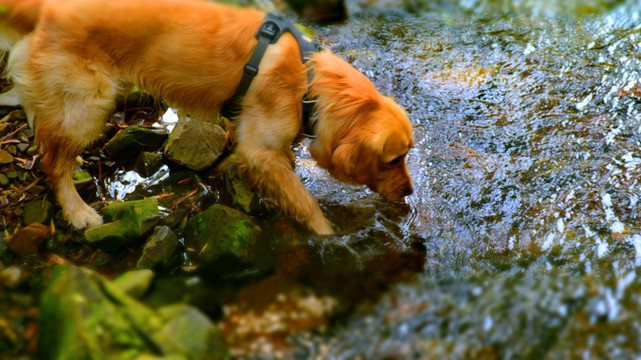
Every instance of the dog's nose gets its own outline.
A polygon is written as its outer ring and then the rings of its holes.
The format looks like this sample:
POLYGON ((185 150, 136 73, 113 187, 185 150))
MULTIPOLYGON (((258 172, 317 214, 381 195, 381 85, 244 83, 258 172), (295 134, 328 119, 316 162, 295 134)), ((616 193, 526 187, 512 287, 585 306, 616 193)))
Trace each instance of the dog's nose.
POLYGON ((410 182, 403 190, 403 197, 408 196, 413 194, 413 187, 411 183, 410 182))

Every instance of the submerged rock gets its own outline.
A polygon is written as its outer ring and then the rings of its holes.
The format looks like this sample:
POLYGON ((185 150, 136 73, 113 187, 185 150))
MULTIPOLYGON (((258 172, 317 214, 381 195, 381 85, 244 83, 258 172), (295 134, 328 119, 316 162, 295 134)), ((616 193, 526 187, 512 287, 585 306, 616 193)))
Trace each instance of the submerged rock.
POLYGON ((158 130, 148 128, 141 126, 129 126, 120 132, 105 145, 105 151, 112 160, 119 161, 132 160, 139 153, 143 151, 154 151, 161 148, 167 138, 167 134, 158 130))
POLYGON ((5 239, 7 247, 11 249, 14 252, 22 256, 27 256, 37 254, 39 246, 51 237, 51 229, 47 226, 37 223, 33 223, 19 230, 9 237, 5 239))
POLYGON ((288 340, 300 333, 314 331, 323 331, 329 325, 334 311, 337 307, 337 299, 330 296, 319 294, 311 288, 304 286, 289 278, 279 275, 275 275, 248 286, 242 289, 233 303, 225 305, 220 325, 226 341, 233 355, 242 358, 294 358, 294 348, 288 340))
POLYGON ((101 248, 119 248, 140 240, 151 231, 160 220, 157 198, 147 198, 147 199, 123 202, 115 202, 107 206, 101 210, 105 224, 85 231, 85 239, 91 244, 101 248))
POLYGON ((172 161, 196 171, 201 171, 211 166, 222 155, 227 143, 227 138, 225 130, 218 124, 200 119, 192 119, 179 113, 179 120, 169 137, 165 146, 165 156, 172 161))
POLYGON ((156 173, 160 169, 163 164, 163 155, 161 154, 150 152, 141 152, 138 158, 135 165, 135 171, 139 174, 144 177, 148 177, 156 173))
POLYGON ((154 311, 127 295, 111 282, 104 279, 92 271, 65 264, 57 267, 48 287, 41 298, 41 306, 38 319, 39 325, 37 358, 50 359, 65 359, 102 358, 135 359, 150 358, 201 359, 225 359, 228 353, 222 342, 218 328, 204 315, 198 310, 187 305, 180 304, 154 311))
POLYGON ((186 245, 193 260, 201 264, 202 270, 208 272, 212 270, 219 276, 231 275, 249 268, 256 267, 263 263, 260 255, 261 251, 261 230, 253 221, 251 217, 237 210, 221 205, 216 204, 190 219, 187 223, 183 233, 186 245))
POLYGON ((137 269, 151 269, 159 265, 165 266, 169 264, 174 257, 176 248, 178 244, 178 238, 174 232, 167 226, 157 226, 152 234, 149 238, 143 249, 143 252, 137 263, 137 269))

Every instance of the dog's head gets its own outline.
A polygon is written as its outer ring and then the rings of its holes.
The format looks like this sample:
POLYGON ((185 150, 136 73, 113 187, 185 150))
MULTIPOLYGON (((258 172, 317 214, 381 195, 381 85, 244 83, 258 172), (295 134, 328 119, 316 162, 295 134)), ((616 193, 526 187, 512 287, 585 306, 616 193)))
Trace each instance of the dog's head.
POLYGON ((331 175, 344 182, 368 186, 372 190, 392 200, 398 200, 413 193, 412 182, 404 160, 413 145, 412 126, 405 112, 393 100, 378 93, 369 79, 345 62, 328 52, 322 52, 312 59, 312 71, 315 71, 310 94, 318 99, 316 114, 318 136, 310 146, 310 152, 319 165, 329 170, 331 175))

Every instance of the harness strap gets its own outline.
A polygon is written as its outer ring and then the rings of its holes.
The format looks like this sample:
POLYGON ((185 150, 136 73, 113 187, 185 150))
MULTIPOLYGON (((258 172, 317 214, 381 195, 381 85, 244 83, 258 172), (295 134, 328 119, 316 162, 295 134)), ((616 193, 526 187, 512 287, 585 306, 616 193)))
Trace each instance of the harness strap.
MULTIPOLYGON (((273 13, 269 13, 261 25, 256 35, 258 42, 249 60, 243 70, 243 74, 240 82, 234 94, 223 106, 220 113, 227 118, 232 120, 239 116, 242 110, 242 101, 254 78, 258 73, 260 63, 268 46, 276 42, 284 32, 290 32, 294 37, 298 44, 303 64, 310 60, 312 55, 320 50, 320 46, 311 40, 295 27, 293 23, 273 13)), ((306 133, 309 133, 309 121, 317 100, 306 100, 307 94, 303 100, 303 109, 302 113, 303 127, 306 133)), ((308 81, 311 81, 311 74, 308 74, 308 81)))

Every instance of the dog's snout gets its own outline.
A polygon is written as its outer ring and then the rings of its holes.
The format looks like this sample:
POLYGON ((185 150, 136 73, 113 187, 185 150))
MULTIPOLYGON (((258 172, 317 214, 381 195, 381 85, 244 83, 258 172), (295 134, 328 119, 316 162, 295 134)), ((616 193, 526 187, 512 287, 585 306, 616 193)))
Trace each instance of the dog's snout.
POLYGON ((405 197, 405 196, 409 196, 413 194, 413 187, 411 183, 407 185, 403 190, 402 196, 405 197))

